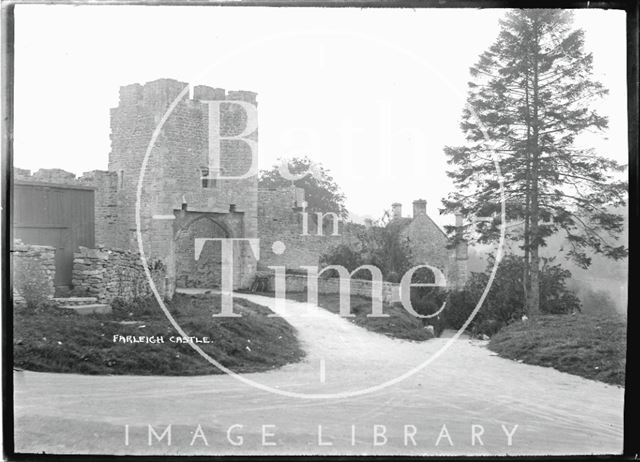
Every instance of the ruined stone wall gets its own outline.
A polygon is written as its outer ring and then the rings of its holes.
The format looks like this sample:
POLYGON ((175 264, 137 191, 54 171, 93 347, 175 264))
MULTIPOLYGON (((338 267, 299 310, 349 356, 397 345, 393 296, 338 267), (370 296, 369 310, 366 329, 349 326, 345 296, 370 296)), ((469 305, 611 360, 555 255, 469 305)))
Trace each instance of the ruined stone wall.
POLYGON ((27 180, 32 179, 31 172, 31 170, 14 167, 13 170, 13 174, 14 180, 27 180))
MULTIPOLYGON (((138 253, 124 250, 103 248, 91 249, 80 247, 79 251, 74 254, 73 277, 73 286, 72 295, 80 297, 96 297, 100 303, 109 303, 118 298, 126 301, 130 301, 138 297, 149 297, 153 295, 138 253)), ((166 272, 163 266, 154 261, 149 261, 150 269, 157 289, 161 296, 165 296, 165 278, 166 272)))
MULTIPOLYGON (((296 270, 303 266, 319 266, 321 256, 339 245, 358 246, 358 235, 365 230, 364 226, 351 223, 340 223, 338 236, 332 236, 332 226, 325 226, 322 236, 317 236, 318 225, 315 214, 309 214, 308 235, 302 235, 302 210, 299 206, 302 200, 299 189, 292 186, 288 188, 270 189, 258 189, 258 225, 260 240, 260 253, 259 268, 263 270, 270 266, 284 266, 289 270, 296 270), (275 254, 272 247, 275 241, 283 242, 286 248, 283 254, 275 254)), ((467 257, 464 248, 448 249, 449 241, 448 237, 426 213, 426 201, 420 199, 414 203, 414 218, 402 218, 400 204, 396 204, 396 217, 389 223, 389 227, 395 227, 399 239, 409 240, 414 265, 425 264, 436 267, 444 273, 450 287, 460 287, 466 280, 468 271, 466 267, 467 257)))
POLYGON ((60 184, 78 184, 74 174, 61 169, 40 169, 32 175, 32 179, 36 181, 60 184))
POLYGON ((118 218, 117 187, 117 174, 113 172, 98 170, 86 172, 78 179, 81 183, 95 188, 95 244, 109 247, 117 247, 116 229, 118 218))
POLYGON ((54 297, 55 261, 55 247, 24 244, 17 239, 13 246, 11 256, 13 273, 12 277, 14 306, 20 307, 28 304, 33 305, 50 300, 54 297))
MULTIPOLYGON (((382 282, 379 292, 372 289, 372 281, 353 279, 350 282, 350 291, 351 295, 355 295, 370 299, 374 298, 379 299, 386 303, 392 303, 400 300, 400 293, 399 284, 387 282, 382 282)), ((287 293, 303 292, 307 292, 307 276, 303 275, 287 274, 285 277, 285 284, 287 293)), ((340 292, 340 282, 339 278, 328 278, 318 277, 318 293, 323 294, 336 294, 340 292)), ((272 273, 261 272, 259 273, 267 279, 267 289, 270 291, 275 291, 275 275, 272 273)))
POLYGON ((75 174, 61 169, 40 169, 33 173, 30 170, 14 167, 13 172, 14 180, 47 183, 66 185, 88 186, 88 184, 84 183, 81 176, 77 178, 75 174))
MULTIPOLYGON (((203 168, 208 167, 208 108, 202 101, 209 100, 244 101, 256 106, 256 93, 195 86, 191 100, 188 92, 182 95, 160 131, 149 158, 141 193, 141 228, 145 250, 149 255, 163 259, 169 263, 175 228, 171 218, 175 211, 185 209, 191 212, 242 215, 242 233, 231 237, 257 238, 257 174, 245 179, 226 180, 222 179, 202 181, 203 168)), ((135 216, 136 193, 142 161, 155 129, 168 108, 186 87, 186 83, 168 79, 161 79, 143 85, 133 84, 121 88, 119 106, 111 111, 111 132, 112 147, 109 159, 109 170, 118 176, 117 200, 119 213, 115 233, 117 247, 129 249, 137 248, 135 216)), ((249 147, 243 141, 223 140, 221 144, 221 168, 224 175, 240 176, 249 171, 252 159, 249 147)), ((222 136, 237 136, 245 128, 246 116, 244 110, 235 104, 223 103, 221 107, 220 122, 222 136)), ((242 269, 240 286, 249 285, 257 264, 248 246, 242 246, 237 264, 242 269)), ((249 138, 257 141, 257 129, 249 138)), ((227 221, 226 216, 221 216, 220 221, 227 221)))
MULTIPOLYGON (((353 245, 357 242, 357 234, 363 227, 357 225, 340 223, 338 236, 332 236, 333 226, 325 226, 322 237, 317 235, 318 225, 315 214, 309 214, 308 235, 302 235, 302 217, 301 210, 298 206, 296 188, 292 186, 288 188, 276 189, 261 189, 257 192, 259 196, 258 207, 258 225, 260 240, 260 268, 266 268, 270 266, 284 266, 290 269, 298 269, 302 266, 319 266, 319 257, 340 244, 353 245), (283 242, 286 248, 283 254, 274 253, 272 247, 275 241, 283 242)), ((325 220, 329 224, 329 217, 325 220)))

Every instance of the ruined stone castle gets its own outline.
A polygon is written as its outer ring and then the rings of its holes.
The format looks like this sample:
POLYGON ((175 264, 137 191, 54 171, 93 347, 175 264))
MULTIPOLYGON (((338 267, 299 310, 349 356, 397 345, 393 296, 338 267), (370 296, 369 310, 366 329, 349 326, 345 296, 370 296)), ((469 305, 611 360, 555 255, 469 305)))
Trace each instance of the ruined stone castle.
MULTIPOLYGON (((170 79, 161 79, 141 85, 134 84, 121 87, 118 107, 111 109, 111 147, 107 171, 91 171, 76 179, 73 174, 57 170, 41 170, 34 174, 16 169, 15 180, 22 183, 59 184, 93 191, 94 245, 110 249, 138 250, 136 227, 136 206, 141 167, 151 139, 170 105, 176 105, 163 123, 149 154, 140 193, 139 214, 142 243, 148 260, 161 260, 166 267, 165 290, 169 296, 179 287, 218 287, 222 272, 229 264, 233 264, 234 288, 249 288, 257 270, 273 265, 282 265, 288 268, 318 264, 320 256, 336 245, 353 242, 358 225, 341 224, 339 235, 325 234, 321 237, 311 228, 308 236, 301 236, 300 227, 304 191, 294 187, 272 190, 259 190, 257 174, 243 179, 225 179, 209 171, 208 144, 209 115, 205 101, 226 101, 220 105, 220 135, 234 137, 245 129, 247 114, 234 100, 257 105, 256 94, 248 91, 232 91, 204 86, 194 86, 191 94, 183 91, 188 84, 170 79), (196 238, 243 238, 260 240, 259 257, 248 243, 234 242, 233 262, 223 261, 220 242, 206 241, 198 260, 194 243, 196 238), (272 246, 275 241, 282 241, 287 249, 277 254, 272 246)), ((415 244, 414 255, 442 269, 454 285, 466 278, 466 254, 464 249, 447 249, 447 237, 426 213, 426 201, 414 201, 413 218, 403 217, 399 204, 394 204, 393 221, 402 224, 403 232, 415 244)), ((245 174, 251 167, 251 150, 241 139, 224 139, 221 143, 220 171, 226 176, 245 174)), ((257 142, 257 130, 248 137, 257 142)), ((78 244, 70 243, 67 247, 72 248, 78 244)))

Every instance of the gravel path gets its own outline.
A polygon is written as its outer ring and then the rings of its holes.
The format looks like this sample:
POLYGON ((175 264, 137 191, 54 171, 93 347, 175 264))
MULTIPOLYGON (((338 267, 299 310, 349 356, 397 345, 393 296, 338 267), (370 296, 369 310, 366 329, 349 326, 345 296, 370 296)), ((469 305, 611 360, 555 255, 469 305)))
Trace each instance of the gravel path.
MULTIPOLYGON (((526 365, 496 357, 482 342, 460 338, 427 367, 396 384, 374 392, 350 397, 313 399, 284 396, 257 389, 228 376, 172 377, 95 376, 24 372, 14 372, 17 452, 137 454, 463 454, 601 454, 622 452, 623 389, 541 367, 526 365), (149 442, 149 425, 159 436, 171 424, 171 446, 166 440, 149 442)), ((270 372, 243 375, 261 385, 291 393, 321 395, 358 391, 394 379, 408 372, 440 350, 451 339, 441 338, 421 343, 388 338, 368 331, 317 306, 287 300, 284 307, 276 306, 273 298, 245 294, 239 296, 268 307, 287 319, 296 329, 307 353, 305 360, 270 372)))

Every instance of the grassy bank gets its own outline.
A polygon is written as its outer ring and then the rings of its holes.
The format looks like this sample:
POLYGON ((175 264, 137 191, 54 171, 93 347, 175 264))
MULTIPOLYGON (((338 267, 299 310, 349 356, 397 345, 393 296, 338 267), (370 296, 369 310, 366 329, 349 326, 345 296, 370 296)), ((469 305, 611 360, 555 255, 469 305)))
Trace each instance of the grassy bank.
MULTIPOLYGON (((14 366, 28 370, 88 374, 173 375, 200 375, 222 373, 210 364, 187 344, 171 343, 170 337, 179 336, 154 300, 140 301, 127 305, 116 303, 112 314, 79 315, 73 312, 50 307, 16 310, 14 314, 14 366), (114 343, 114 335, 162 337, 166 343, 114 343)), ((273 369, 288 363, 299 361, 304 355, 297 340, 294 329, 281 318, 267 316, 273 313, 267 308, 239 299, 235 300, 234 311, 243 315, 239 318, 213 318, 212 313, 220 311, 220 298, 212 295, 192 297, 177 294, 166 306, 188 336, 208 339, 210 343, 198 344, 203 350, 226 367, 237 372, 253 372, 273 369)))
MULTIPOLYGON (((387 304, 383 304, 383 312, 390 317, 367 317, 372 311, 372 300, 351 294, 351 312, 356 317, 345 317, 345 319, 371 331, 391 337, 410 340, 421 341, 427 340, 434 337, 424 328, 421 320, 412 316, 402 307, 387 304)), ((339 294, 318 294, 318 305, 334 313, 339 313, 339 294)), ((297 301, 307 302, 307 291, 301 292, 287 293, 285 298, 297 301)), ((257 295, 274 296, 273 292, 259 293, 257 295)))
POLYGON ((621 318, 613 317, 605 318, 582 314, 564 315, 542 316, 531 318, 526 322, 516 322, 504 328, 491 338, 488 348, 503 357, 520 361, 530 364, 552 367, 561 371, 612 384, 624 385, 626 348, 626 324, 621 318))

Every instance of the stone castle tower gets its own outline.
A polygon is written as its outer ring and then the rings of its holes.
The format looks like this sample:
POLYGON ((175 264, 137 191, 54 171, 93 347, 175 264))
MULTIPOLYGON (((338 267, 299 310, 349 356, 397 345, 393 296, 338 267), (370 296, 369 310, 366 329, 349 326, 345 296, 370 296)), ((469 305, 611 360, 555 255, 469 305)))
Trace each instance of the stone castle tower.
MULTIPOLYGON (((162 260, 167 266, 169 291, 175 290, 175 285, 183 287, 219 287, 222 257, 219 242, 206 242, 199 260, 194 259, 194 238, 257 238, 257 174, 244 179, 222 179, 209 172, 209 107, 202 101, 228 101, 220 106, 219 130, 222 137, 235 137, 243 132, 247 121, 246 111, 233 100, 256 105, 256 94, 248 91, 231 91, 203 86, 195 86, 191 97, 185 89, 189 84, 169 79, 161 79, 144 84, 134 84, 121 87, 119 105, 111 111, 111 149, 108 168, 115 186, 113 202, 115 207, 103 244, 115 248, 137 249, 136 216, 137 191, 142 163, 153 135, 171 104, 176 104, 162 125, 148 159, 142 184, 140 202, 140 222, 145 254, 149 258, 162 260)), ((241 140, 223 139, 220 146, 220 169, 223 176, 241 176, 250 170, 252 157, 249 145, 241 140)), ((247 287, 256 269, 256 260, 248 244, 237 242, 234 246, 234 288, 247 287)), ((257 142, 257 130, 247 137, 257 142)))
MULTIPOLYGON (((322 256, 339 245, 358 245, 360 235, 367 227, 349 222, 338 223, 339 233, 325 230, 325 220, 305 211, 305 191, 292 185, 283 188, 259 189, 256 167, 258 130, 255 115, 257 111, 256 93, 246 91, 232 91, 204 86, 189 87, 187 83, 169 79, 159 79, 142 85, 134 84, 120 87, 119 105, 111 110, 111 144, 108 171, 93 170, 76 179, 74 174, 57 169, 41 170, 32 176, 28 171, 15 170, 21 181, 57 183, 93 191, 93 229, 87 243, 109 249, 139 250, 137 226, 139 220, 141 243, 148 262, 155 265, 160 261, 165 265, 164 295, 171 297, 177 287, 218 288, 233 267, 233 288, 249 288, 258 269, 268 271, 269 266, 284 266, 288 270, 301 271, 303 266, 320 266, 322 256), (222 245, 214 239, 233 238, 233 256, 223 258, 222 245), (195 246, 198 238, 209 239, 201 248, 195 246), (303 223, 307 224, 308 232, 303 232, 303 223), (282 247, 286 252, 274 250, 282 247)), ((403 217, 401 203, 393 204, 390 226, 397 227, 400 236, 409 239, 417 263, 428 262, 444 271, 453 286, 460 287, 467 278, 466 242, 450 250, 446 235, 427 214, 425 200, 415 200, 412 218, 403 217)), ((69 256, 67 277, 71 282, 74 259, 69 256)), ((68 243, 59 248, 72 248, 68 243)))

